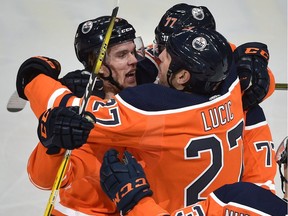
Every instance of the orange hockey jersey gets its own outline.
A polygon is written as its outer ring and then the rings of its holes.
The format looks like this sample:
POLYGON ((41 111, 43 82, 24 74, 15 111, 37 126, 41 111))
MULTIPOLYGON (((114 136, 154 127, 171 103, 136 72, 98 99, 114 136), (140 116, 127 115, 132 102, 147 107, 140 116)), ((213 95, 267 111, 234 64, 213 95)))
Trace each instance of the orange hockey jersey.
MULTIPOLYGON (((170 212, 176 209, 193 204, 200 200, 207 198, 208 194, 224 184, 236 182, 241 179, 243 152, 243 144, 242 135, 244 126, 239 79, 232 73, 226 80, 218 94, 210 97, 182 92, 155 84, 147 84, 124 90, 112 100, 104 101, 96 97, 90 98, 87 110, 93 113, 97 120, 95 127, 91 132, 87 144, 92 149, 96 146, 103 145, 126 146, 144 165, 146 174, 154 193, 153 197, 160 206, 170 212), (174 197, 179 197, 175 202, 174 197)), ((60 84, 43 75, 39 75, 25 88, 25 93, 28 98, 38 98, 33 88, 42 83, 52 82, 45 91, 49 94, 45 97, 42 91, 40 100, 46 100, 47 107, 59 104, 66 91, 60 84)), ((79 105, 79 99, 72 97, 68 100, 68 105, 79 105)), ((34 107, 33 100, 30 100, 32 108, 34 107)), ((37 100, 38 104, 43 102, 37 100)))

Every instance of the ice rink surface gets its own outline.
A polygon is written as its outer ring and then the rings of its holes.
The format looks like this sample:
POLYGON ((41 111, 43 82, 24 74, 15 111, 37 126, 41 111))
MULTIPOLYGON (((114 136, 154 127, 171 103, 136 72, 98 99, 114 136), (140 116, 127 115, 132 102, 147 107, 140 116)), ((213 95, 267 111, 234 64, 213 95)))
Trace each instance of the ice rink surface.
MULTIPOLYGON (((82 1, 60 0, 3 0, 0 7, 0 21, 1 25, 0 42, 0 57, 1 73, 0 86, 1 104, 0 108, 1 118, 0 131, 1 135, 0 154, 0 215, 20 216, 34 216, 43 215, 50 193, 36 188, 30 183, 26 170, 26 166, 29 155, 37 143, 36 127, 38 123, 28 104, 23 111, 16 113, 10 113, 5 109, 8 99, 15 89, 15 82, 17 71, 22 62, 33 55, 44 55, 58 59, 62 66, 61 76, 70 71, 82 68, 75 55, 73 43, 76 30, 80 22, 104 15, 110 15, 115 4, 115 0, 88 0, 82 1)), ((239 45, 245 42, 258 41, 268 44, 270 55, 269 67, 273 70, 277 82, 287 82, 287 0, 195 0, 191 1, 182 1, 190 4, 207 6, 216 19, 217 30, 223 34, 231 42, 239 45)), ((173 5, 181 1, 171 0, 147 0, 143 1, 137 0, 121 0, 118 15, 128 20, 137 29, 137 35, 141 35, 145 44, 151 43, 154 37, 154 29, 164 12, 173 5)), ((267 100, 263 104, 267 119, 270 125, 276 148, 287 134, 287 91, 277 91, 267 100)), ((278 196, 283 196, 280 188, 279 175, 276 179, 278 196)))

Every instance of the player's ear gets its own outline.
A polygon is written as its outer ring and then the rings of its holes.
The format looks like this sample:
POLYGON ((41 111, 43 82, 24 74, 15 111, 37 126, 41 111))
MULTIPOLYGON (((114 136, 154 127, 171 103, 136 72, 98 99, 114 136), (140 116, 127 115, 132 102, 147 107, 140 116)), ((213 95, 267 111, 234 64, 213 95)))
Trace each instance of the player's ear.
POLYGON ((107 66, 103 64, 102 63, 99 73, 101 78, 102 77, 107 77, 105 78, 109 77, 110 73, 110 72, 107 66))
POLYGON ((190 79, 191 74, 186 70, 181 70, 180 72, 176 74, 177 79, 177 83, 181 85, 183 85, 187 83, 190 79))
POLYGON ((172 85, 178 90, 183 90, 185 86, 186 83, 190 80, 190 76, 191 76, 189 72, 187 70, 183 69, 179 71, 173 76, 172 81, 172 85))

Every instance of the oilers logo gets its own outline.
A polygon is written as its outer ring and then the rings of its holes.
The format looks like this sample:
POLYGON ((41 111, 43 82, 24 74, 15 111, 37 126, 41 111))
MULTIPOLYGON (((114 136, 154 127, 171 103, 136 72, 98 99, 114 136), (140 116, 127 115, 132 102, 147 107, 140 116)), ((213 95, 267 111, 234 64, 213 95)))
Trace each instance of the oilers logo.
POLYGON ((93 27, 93 22, 91 21, 87 21, 87 22, 83 24, 82 29, 81 29, 83 34, 88 34, 86 33, 90 32, 93 27))
POLYGON ((195 18, 197 20, 203 20, 205 16, 203 10, 200 8, 193 8, 192 10, 192 14, 193 18, 195 18))
POLYGON ((203 51, 207 45, 207 40, 203 37, 196 37, 192 42, 192 47, 197 50, 199 51, 203 51))

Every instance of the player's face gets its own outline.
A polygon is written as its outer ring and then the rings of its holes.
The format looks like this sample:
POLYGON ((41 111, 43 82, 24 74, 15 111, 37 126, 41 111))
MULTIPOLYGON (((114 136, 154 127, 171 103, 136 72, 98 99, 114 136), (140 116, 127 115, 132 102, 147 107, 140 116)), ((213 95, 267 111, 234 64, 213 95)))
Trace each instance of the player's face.
POLYGON ((106 57, 105 62, 108 65, 112 72, 112 76, 115 81, 117 82, 124 88, 136 86, 136 70, 137 60, 135 56, 135 45, 133 41, 130 41, 123 43, 112 46, 107 53, 106 57))
POLYGON ((164 49, 159 56, 160 62, 159 68, 158 75, 159 82, 158 83, 165 86, 169 86, 168 82, 167 81, 167 74, 171 60, 171 56, 168 53, 166 49, 164 49))

